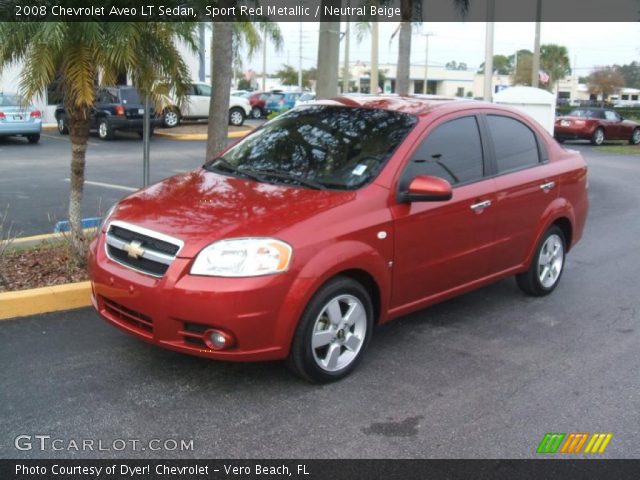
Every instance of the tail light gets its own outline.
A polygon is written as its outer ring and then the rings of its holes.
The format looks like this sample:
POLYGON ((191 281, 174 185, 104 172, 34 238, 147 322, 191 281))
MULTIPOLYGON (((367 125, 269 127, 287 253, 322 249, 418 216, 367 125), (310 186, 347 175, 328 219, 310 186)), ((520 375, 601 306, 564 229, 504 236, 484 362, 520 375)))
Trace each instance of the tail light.
POLYGON ((39 110, 35 110, 31 112, 30 115, 31 118, 42 118, 42 114, 39 110))
POLYGON ((124 116, 125 114, 125 110, 123 106, 121 105, 117 105, 115 108, 116 115, 120 116, 124 116))
POLYGON ((2 120, 6 119, 6 117, 4 113, 5 112, 0 112, 0 120, 2 120))

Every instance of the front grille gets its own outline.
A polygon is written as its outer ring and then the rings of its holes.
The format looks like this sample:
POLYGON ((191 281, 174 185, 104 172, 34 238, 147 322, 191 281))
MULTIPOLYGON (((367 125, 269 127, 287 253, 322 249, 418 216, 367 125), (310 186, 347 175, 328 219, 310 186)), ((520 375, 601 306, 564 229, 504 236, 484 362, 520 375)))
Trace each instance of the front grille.
POLYGON ((153 321, 151 317, 131 309, 104 297, 101 296, 105 311, 118 320, 131 326, 145 333, 151 334, 153 331, 153 321))
POLYGON ((136 259, 129 257, 128 253, 123 250, 118 249, 107 244, 107 250, 111 258, 122 264, 137 270, 157 276, 163 276, 169 265, 164 264, 140 257, 136 259))
POLYGON ((109 258, 123 265, 133 269, 153 276, 160 277, 164 275, 183 245, 182 241, 160 233, 118 221, 113 221, 110 225, 106 237, 106 250, 109 258))
POLYGON ((188 322, 183 322, 183 330, 179 332, 183 337, 184 344, 189 344, 195 346, 208 348, 204 340, 204 332, 212 327, 199 324, 188 322))
POLYGON ((124 241, 129 242, 136 240, 141 243, 142 248, 149 248, 162 253, 175 256, 179 250, 179 246, 177 245, 130 230, 124 228, 117 225, 112 225, 109 230, 110 234, 124 241))

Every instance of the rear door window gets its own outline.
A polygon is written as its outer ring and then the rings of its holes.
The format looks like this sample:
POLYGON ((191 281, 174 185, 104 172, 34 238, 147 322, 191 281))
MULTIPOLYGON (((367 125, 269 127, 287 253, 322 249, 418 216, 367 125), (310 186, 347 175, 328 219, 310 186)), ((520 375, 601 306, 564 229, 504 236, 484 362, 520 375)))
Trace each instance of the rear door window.
POLYGON ((429 175, 445 179, 453 185, 468 183, 482 179, 484 175, 483 152, 478 123, 475 116, 468 116, 446 122, 433 129, 413 155, 403 177, 403 183, 409 183, 416 175, 429 175))
POLYGON ((540 163, 540 159, 537 140, 534 132, 527 126, 523 123, 510 117, 495 115, 487 115, 487 121, 493 143, 498 173, 502 173, 517 170, 536 165, 540 163))

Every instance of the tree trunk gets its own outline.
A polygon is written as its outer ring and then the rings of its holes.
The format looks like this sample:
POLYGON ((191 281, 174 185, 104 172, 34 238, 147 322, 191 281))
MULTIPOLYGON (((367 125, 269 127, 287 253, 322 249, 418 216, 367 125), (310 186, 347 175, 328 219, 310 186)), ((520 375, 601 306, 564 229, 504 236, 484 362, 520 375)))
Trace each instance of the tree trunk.
POLYGON ((69 133, 71 146, 71 163, 70 186, 69 209, 68 213, 70 226, 70 238, 72 246, 80 262, 84 261, 85 241, 82 226, 82 218, 81 211, 85 170, 85 160, 89 134, 90 120, 90 112, 88 110, 79 110, 67 109, 67 124, 69 129, 69 133))
POLYGON ((318 51, 317 76, 316 94, 318 99, 325 99, 334 97, 338 95, 339 48, 339 42, 340 22, 322 22, 321 20, 320 25, 318 51))
POLYGON ((232 76, 232 65, 233 61, 232 50, 233 35, 232 24, 227 22, 213 22, 213 31, 211 45, 211 71, 212 93, 210 99, 207 146, 206 151, 206 160, 209 160, 226 147, 228 134, 230 93, 232 76))
POLYGON ((410 60, 411 44, 412 26, 410 21, 403 21, 400 26, 397 70, 396 81, 396 90, 399 95, 409 95, 410 71, 410 60))

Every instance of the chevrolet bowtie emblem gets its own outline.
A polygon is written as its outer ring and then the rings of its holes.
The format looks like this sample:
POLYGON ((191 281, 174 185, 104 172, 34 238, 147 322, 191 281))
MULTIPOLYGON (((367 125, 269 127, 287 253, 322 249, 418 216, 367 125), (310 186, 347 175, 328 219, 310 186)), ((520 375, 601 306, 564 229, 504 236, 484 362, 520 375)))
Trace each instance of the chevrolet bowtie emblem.
POLYGON ((136 259, 139 257, 144 255, 145 249, 141 248, 141 242, 134 240, 129 243, 124 245, 123 248, 127 253, 130 258, 136 259))

